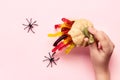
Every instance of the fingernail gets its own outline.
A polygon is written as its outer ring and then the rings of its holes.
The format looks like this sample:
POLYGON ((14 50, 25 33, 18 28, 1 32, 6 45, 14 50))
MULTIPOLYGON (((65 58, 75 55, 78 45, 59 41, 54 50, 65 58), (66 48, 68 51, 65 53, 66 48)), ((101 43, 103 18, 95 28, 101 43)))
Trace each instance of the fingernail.
POLYGON ((88 38, 84 38, 84 41, 87 42, 88 42, 89 39, 88 38))

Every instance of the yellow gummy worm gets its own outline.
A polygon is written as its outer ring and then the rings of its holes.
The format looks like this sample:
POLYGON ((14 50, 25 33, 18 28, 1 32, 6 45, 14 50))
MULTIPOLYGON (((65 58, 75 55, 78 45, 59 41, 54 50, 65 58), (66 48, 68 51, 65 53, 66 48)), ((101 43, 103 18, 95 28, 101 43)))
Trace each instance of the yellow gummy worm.
POLYGON ((73 44, 72 42, 69 47, 66 48, 65 53, 68 54, 69 54, 69 53, 75 46, 74 42, 73 44))
POLYGON ((54 34, 48 34, 48 37, 55 37, 63 35, 63 33, 62 32, 58 32, 54 34))

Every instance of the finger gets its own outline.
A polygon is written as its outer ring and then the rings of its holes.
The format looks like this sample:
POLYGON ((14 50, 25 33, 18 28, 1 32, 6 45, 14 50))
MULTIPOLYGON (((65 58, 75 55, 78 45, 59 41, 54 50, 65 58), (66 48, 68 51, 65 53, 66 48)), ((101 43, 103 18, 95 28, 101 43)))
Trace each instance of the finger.
MULTIPOLYGON (((108 46, 108 42, 109 42, 105 35, 104 36, 104 32, 102 31, 97 31, 96 29, 92 28, 88 28, 88 30, 92 35, 93 33, 94 38, 99 42, 100 42, 100 43, 103 48, 107 48, 108 46)), ((100 49, 100 46, 99 47, 100 49)))
POLYGON ((102 35, 101 37, 102 32, 100 31, 98 31, 94 28, 90 28, 92 27, 88 28, 88 31, 92 34, 93 34, 95 38, 99 41, 102 41, 104 39, 102 35))
POLYGON ((98 44, 94 43, 90 45, 89 44, 90 51, 93 50, 97 50, 97 45, 98 44))
POLYGON ((85 46, 83 47, 87 46, 88 41, 89 39, 88 38, 84 38, 84 40, 82 44, 82 46, 85 46))
POLYGON ((103 33, 108 41, 109 41, 110 45, 114 48, 115 46, 113 42, 111 41, 110 36, 109 38, 107 34, 103 32, 103 33))

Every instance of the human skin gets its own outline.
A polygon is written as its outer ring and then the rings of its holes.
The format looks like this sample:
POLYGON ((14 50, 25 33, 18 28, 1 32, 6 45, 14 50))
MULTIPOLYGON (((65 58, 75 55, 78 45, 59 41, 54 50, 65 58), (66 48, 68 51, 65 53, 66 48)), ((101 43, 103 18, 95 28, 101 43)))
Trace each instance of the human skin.
MULTIPOLYGON (((93 66, 95 72, 96 80, 110 80, 110 76, 109 65, 110 58, 113 52, 114 48, 115 47, 113 43, 107 35, 107 33, 106 35, 103 31, 99 31, 94 28, 88 28, 88 30, 92 35, 93 33, 93 35, 96 40, 96 42, 90 45, 89 46, 90 51, 90 55, 93 66)), ((88 40, 86 39, 85 39, 86 41, 88 40)))

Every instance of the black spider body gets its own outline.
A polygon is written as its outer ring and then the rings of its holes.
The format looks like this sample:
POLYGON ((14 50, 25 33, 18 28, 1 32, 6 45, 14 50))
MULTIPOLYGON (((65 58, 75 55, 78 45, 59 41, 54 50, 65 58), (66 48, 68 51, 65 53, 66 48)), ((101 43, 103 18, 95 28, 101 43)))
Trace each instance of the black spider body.
POLYGON ((53 64, 52 66, 53 62, 56 66, 57 65, 56 62, 57 61, 60 59, 58 57, 56 60, 54 56, 56 52, 55 52, 51 55, 49 52, 49 57, 45 56, 43 56, 47 59, 43 60, 43 63, 45 61, 49 61, 49 65, 48 63, 47 67, 51 65, 52 68, 53 64))
POLYGON ((24 29, 24 30, 28 28, 28 32, 31 30, 34 34, 35 32, 33 30, 34 26, 38 26, 38 24, 36 24, 37 21, 32 22, 32 17, 30 20, 26 19, 28 23, 28 25, 24 24, 22 25, 26 26, 24 29))

